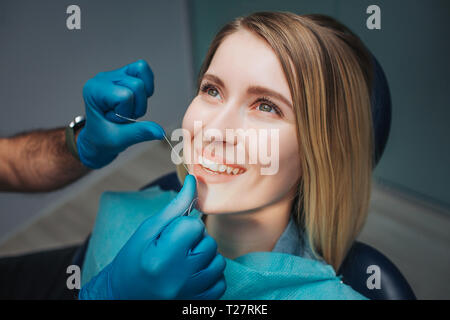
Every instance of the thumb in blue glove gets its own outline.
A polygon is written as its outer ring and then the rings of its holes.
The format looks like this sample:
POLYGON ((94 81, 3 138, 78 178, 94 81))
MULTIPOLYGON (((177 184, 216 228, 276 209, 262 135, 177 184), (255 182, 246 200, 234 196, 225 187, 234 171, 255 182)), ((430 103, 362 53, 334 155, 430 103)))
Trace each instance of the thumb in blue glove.
POLYGON ((83 95, 86 111, 86 124, 79 134, 77 140, 77 147, 79 156, 82 163, 89 168, 100 168, 108 164, 116 158, 118 154, 130 146, 140 142, 163 138, 165 133, 162 127, 153 121, 144 121, 133 123, 124 123, 124 120, 116 116, 116 114, 135 119, 144 115, 147 109, 147 99, 152 95, 154 90, 153 74, 146 61, 140 60, 117 70, 101 73, 87 82, 83 89, 83 95))
MULTIPOLYGON (((112 262, 82 288, 79 295, 80 299, 217 299, 222 296, 226 288, 223 272, 225 267, 225 259, 217 251, 217 245, 214 239, 205 233, 205 227, 200 219, 182 215, 189 207, 195 196, 196 188, 196 182, 194 176, 188 175, 180 192, 163 210, 144 221, 119 252, 112 262)), ((145 203, 145 198, 129 204, 130 210, 145 203)))

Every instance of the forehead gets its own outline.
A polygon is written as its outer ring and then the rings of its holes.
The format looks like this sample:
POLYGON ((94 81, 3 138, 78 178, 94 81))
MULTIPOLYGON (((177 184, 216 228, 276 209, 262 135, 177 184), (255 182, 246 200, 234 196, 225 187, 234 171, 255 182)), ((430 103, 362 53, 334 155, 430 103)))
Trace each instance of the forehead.
POLYGON ((207 72, 215 75, 222 79, 227 87, 238 87, 256 85, 267 87, 284 95, 290 99, 291 97, 288 84, 280 62, 274 51, 265 40, 255 33, 247 30, 240 30, 228 36, 224 39, 216 51, 207 72))

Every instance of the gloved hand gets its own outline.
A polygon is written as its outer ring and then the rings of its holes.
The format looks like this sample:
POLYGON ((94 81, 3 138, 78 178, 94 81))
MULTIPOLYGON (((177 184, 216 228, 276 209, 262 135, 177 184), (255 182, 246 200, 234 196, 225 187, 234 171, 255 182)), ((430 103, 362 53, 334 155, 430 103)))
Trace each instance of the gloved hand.
POLYGON ((116 158, 118 154, 133 144, 145 141, 164 138, 164 129, 155 122, 146 121, 130 123, 114 114, 116 113, 125 117, 135 119, 144 115, 147 109, 147 99, 152 95, 154 90, 153 74, 146 61, 140 60, 117 70, 100 73, 85 83, 83 91, 86 113, 86 122, 84 127, 80 132, 77 139, 77 148, 81 162, 86 166, 94 169, 103 167, 116 158))
MULTIPOLYGON (((224 294, 226 287, 224 276, 225 260, 217 251, 217 245, 214 239, 205 233, 205 226, 198 217, 181 216, 189 207, 196 193, 196 182, 194 176, 188 175, 180 192, 162 211, 145 220, 122 248, 112 262, 80 289, 79 299, 218 299, 224 294)), ((127 206, 132 210, 145 208, 145 199, 137 201, 135 199, 127 206)))

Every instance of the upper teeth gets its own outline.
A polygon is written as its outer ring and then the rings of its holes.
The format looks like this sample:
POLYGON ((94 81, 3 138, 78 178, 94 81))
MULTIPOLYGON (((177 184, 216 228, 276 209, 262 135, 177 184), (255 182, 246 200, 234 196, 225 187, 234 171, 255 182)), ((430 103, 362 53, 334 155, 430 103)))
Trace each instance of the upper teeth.
POLYGON ((209 169, 209 170, 217 172, 227 172, 227 174, 231 174, 235 175, 244 171, 243 169, 235 168, 222 164, 217 163, 210 160, 204 157, 200 156, 198 158, 199 163, 204 167, 209 169))

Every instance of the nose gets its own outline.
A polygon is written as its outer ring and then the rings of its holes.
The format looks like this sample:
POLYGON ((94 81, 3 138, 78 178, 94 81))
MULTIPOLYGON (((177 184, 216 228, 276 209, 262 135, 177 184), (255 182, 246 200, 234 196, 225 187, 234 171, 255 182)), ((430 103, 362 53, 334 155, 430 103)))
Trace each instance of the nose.
POLYGON ((236 145, 238 141, 236 134, 236 129, 243 129, 244 123, 244 118, 239 108, 235 106, 230 103, 219 108, 207 122, 203 124, 203 133, 205 142, 207 143, 215 141, 216 142, 221 142, 232 145, 236 145))
POLYGON ((241 164, 245 163, 245 157, 246 153, 244 145, 241 144, 240 136, 242 129, 245 129, 245 113, 239 105, 230 101, 226 104, 221 105, 203 125, 203 149, 207 154, 223 158, 228 164, 241 163, 241 164))

